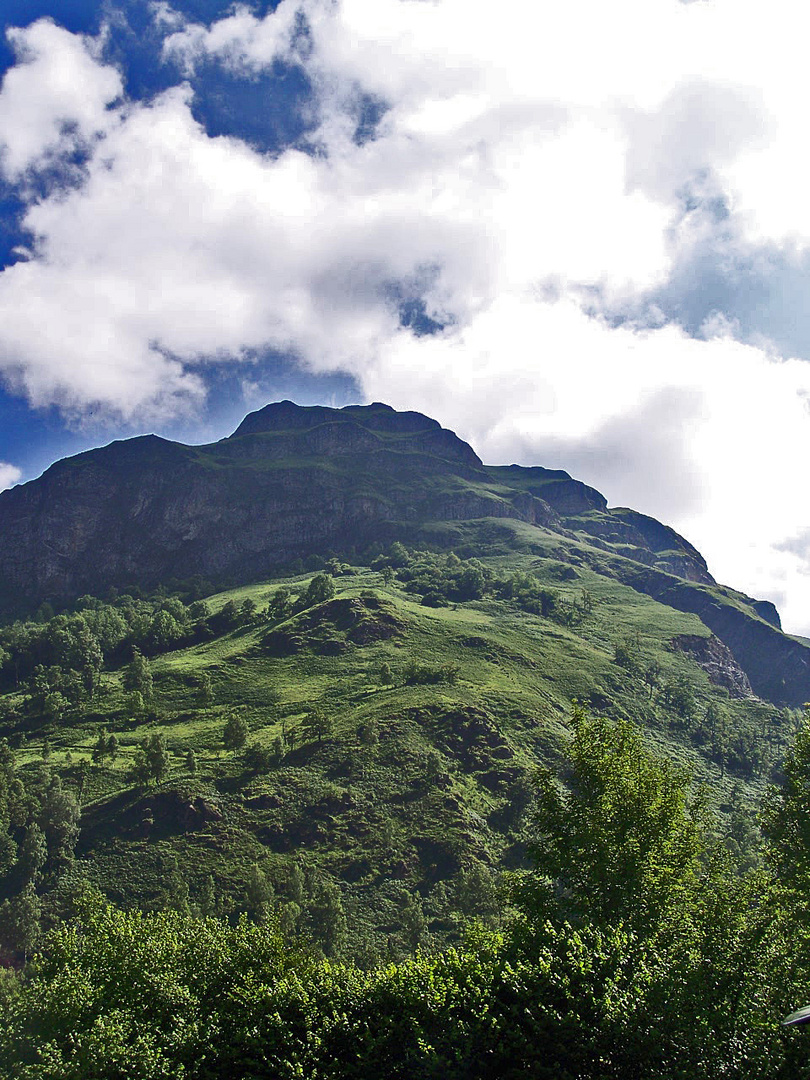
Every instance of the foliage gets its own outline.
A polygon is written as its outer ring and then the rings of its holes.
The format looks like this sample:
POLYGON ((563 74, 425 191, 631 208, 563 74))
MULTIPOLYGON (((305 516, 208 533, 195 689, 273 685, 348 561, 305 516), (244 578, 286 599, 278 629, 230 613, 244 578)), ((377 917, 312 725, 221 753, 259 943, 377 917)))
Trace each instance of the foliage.
POLYGON ((235 713, 228 718, 223 731, 223 744, 226 749, 233 750, 238 750, 245 746, 249 732, 246 721, 240 713, 235 713))
POLYGON ((572 713, 573 732, 567 790, 561 788, 549 770, 541 774, 534 819, 536 837, 531 848, 540 874, 550 879, 554 886, 549 903, 559 918, 601 926, 626 924, 642 932, 687 909, 708 884, 704 879, 705 824, 702 805, 689 803, 689 776, 647 749, 639 732, 627 722, 591 717, 579 706, 572 713))
POLYGON ((759 786, 778 760, 797 716, 713 687, 695 663, 669 646, 674 635, 698 633, 698 620, 657 605, 578 563, 574 572, 558 547, 551 559, 535 549, 492 557, 456 536, 457 555, 399 547, 383 556, 378 570, 325 560, 338 601, 301 608, 314 574, 237 588, 190 604, 168 595, 83 598, 74 612, 1 627, 0 728, 17 746, 17 763, 0 799, 0 902, 19 895, 38 857, 32 825, 46 833, 41 816, 53 778, 85 813, 81 822, 67 813, 62 848, 51 830, 52 857, 33 874, 44 927, 61 919, 69 881, 87 874, 117 903, 200 911, 205 881, 215 881, 215 910, 234 920, 245 908, 245 881, 258 863, 277 896, 285 932, 314 939, 310 912, 317 880, 336 885, 346 920, 339 955, 360 957, 368 969, 382 956, 401 958, 421 936, 405 928, 419 913, 401 904, 401 890, 420 900, 427 946, 437 950, 457 941, 464 918, 478 918, 500 927, 505 909, 499 872, 524 861, 535 794, 530 778, 537 764, 557 765, 570 698, 590 700, 594 709, 643 723, 656 743, 711 786, 724 810, 715 832, 738 868, 758 865, 759 838, 753 814, 759 786), (443 608, 419 605, 418 576, 449 585, 443 608), (307 879, 306 895, 294 900, 284 889, 290 860, 299 860, 307 879), (223 730, 236 715, 249 733, 241 750, 223 753, 223 730), (695 708, 684 717, 667 685, 690 687, 695 708), (632 669, 616 663, 616 642, 627 642, 638 660, 632 669), (271 654, 261 646, 268 630, 284 636, 289 648, 271 654), (88 680, 82 656, 96 663, 88 634, 98 642, 102 660, 88 680), (740 783, 740 796, 731 801, 723 773, 740 783), (172 619, 183 636, 157 635, 172 619), (74 861, 71 845, 81 824, 82 842, 74 861))
POLYGON ((326 574, 316 574, 309 583, 298 604, 301 610, 327 601, 335 597, 335 587, 332 578, 326 574))
POLYGON ((144 738, 140 748, 135 755, 130 771, 133 782, 139 785, 143 785, 163 780, 171 767, 171 763, 166 744, 165 737, 161 734, 157 733, 144 738))

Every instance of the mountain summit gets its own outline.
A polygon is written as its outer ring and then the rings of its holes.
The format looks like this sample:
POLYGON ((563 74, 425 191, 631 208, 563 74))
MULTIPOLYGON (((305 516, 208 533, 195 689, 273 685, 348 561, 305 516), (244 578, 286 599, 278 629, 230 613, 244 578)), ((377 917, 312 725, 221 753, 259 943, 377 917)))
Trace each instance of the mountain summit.
POLYGON ((45 600, 65 603, 84 593, 104 594, 111 588, 148 587, 197 576, 217 585, 261 579, 312 555, 350 555, 394 541, 453 544, 447 522, 519 522, 556 539, 561 563, 583 564, 677 609, 693 612, 731 649, 759 695, 796 705, 810 697, 810 649, 781 633, 776 608, 716 585, 700 553, 673 529, 631 509, 608 507, 603 495, 560 470, 484 465, 471 447, 432 419, 415 412, 398 412, 381 403, 337 409, 281 401, 249 414, 231 436, 210 445, 190 446, 150 436, 120 441, 55 463, 40 478, 0 494, 0 610, 10 613, 31 608, 45 600))

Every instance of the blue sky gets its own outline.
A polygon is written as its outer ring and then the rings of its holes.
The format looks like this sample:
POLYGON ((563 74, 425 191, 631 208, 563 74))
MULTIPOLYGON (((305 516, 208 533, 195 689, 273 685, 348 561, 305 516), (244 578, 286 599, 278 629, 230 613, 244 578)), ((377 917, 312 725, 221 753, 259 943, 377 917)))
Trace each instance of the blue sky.
MULTIPOLYGON (((25 479, 37 476, 56 459, 120 437, 156 429, 166 437, 196 442, 219 438, 233 430, 246 411, 277 398, 290 397, 304 404, 326 401, 340 405, 361 399, 357 384, 348 373, 324 376, 304 372, 283 355, 269 354, 257 361, 256 385, 246 392, 241 380, 224 373, 213 379, 208 397, 192 416, 136 419, 128 424, 92 409, 68 421, 55 402, 33 410, 25 397, 0 385, 0 461, 13 462, 25 479)), ((110 38, 106 53, 115 60, 123 75, 127 96, 133 100, 148 100, 176 83, 177 72, 161 61, 161 38, 148 4, 141 2, 107 5, 77 0, 7 0, 3 7, 4 27, 24 27, 48 17, 73 34, 97 36, 104 26, 110 38)), ((246 83, 214 67, 193 80, 196 89, 194 113, 211 135, 235 135, 270 153, 300 138, 306 127, 298 107, 310 95, 307 81, 297 69, 281 70, 246 83)), ((27 240, 20 218, 26 206, 12 183, 0 185, 0 265, 5 268, 18 260, 13 250, 27 240)), ((193 20, 213 21, 226 14, 232 5, 203 0, 175 4, 175 9, 193 20)), ((0 77, 15 64, 15 51, 4 37, 0 42, 0 77)), ((255 6, 258 14, 273 9, 274 3, 255 6)))
POLYGON ((193 442, 226 436, 247 410, 285 396, 305 403, 379 400, 429 413, 470 441, 486 461, 560 466, 602 489, 613 505, 630 505, 673 524, 701 548, 718 578, 777 603, 788 627, 810 633, 810 494, 803 475, 810 442, 810 228, 804 106, 810 87, 803 52, 803 17, 792 1, 773 0, 766 17, 754 0, 573 0, 558 6, 503 0, 497 11, 462 0, 286 0, 277 3, 6 1, 0 62, 0 487, 33 478, 58 456, 146 430, 193 442))

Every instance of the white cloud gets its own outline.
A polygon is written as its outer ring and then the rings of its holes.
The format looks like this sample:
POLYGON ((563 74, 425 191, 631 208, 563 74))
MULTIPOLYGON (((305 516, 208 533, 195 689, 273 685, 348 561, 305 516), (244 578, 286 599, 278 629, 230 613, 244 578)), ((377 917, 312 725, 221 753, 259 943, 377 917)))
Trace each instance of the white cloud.
POLYGON ((20 481, 22 474, 20 469, 8 463, 0 462, 0 491, 7 489, 20 481))
POLYGON ((782 549, 780 542, 810 520, 810 492, 802 479, 810 438, 810 364, 797 360, 783 361, 727 337, 694 340, 672 325, 654 330, 617 329, 587 315, 569 299, 541 306, 519 298, 501 299, 462 330, 418 340, 404 334, 366 374, 364 385, 369 398, 428 412, 472 442, 485 461, 564 468, 602 490, 612 505, 630 505, 674 525, 702 551, 716 575, 738 588, 779 601, 786 626, 807 629, 810 619, 810 552, 782 549))
MULTIPOLYGON (((282 0, 270 18, 258 19, 246 5, 237 5, 232 14, 207 28, 197 24, 188 25, 165 38, 163 48, 164 56, 181 64, 187 73, 191 73, 202 58, 216 58, 235 72, 254 73, 268 67, 276 60, 297 58, 295 46, 299 24, 300 5, 294 0, 282 0)), ((165 4, 157 13, 158 20, 166 24, 173 15, 165 4)))
POLYGON ((7 72, 0 91, 0 165, 8 177, 16 178, 30 167, 72 152, 107 130, 113 118, 107 108, 122 92, 121 78, 116 70, 97 62, 99 42, 70 33, 44 18, 25 29, 15 28, 7 30, 7 37, 18 59, 18 64, 7 72))
POLYGON ((810 630, 810 559, 791 542, 810 522, 804 471, 810 440, 810 366, 734 340, 735 324, 721 313, 706 321, 698 341, 671 324, 648 329, 613 325, 606 313, 634 310, 717 225, 708 201, 725 206, 739 247, 766 240, 790 253, 810 242, 803 114, 810 73, 797 59, 804 15, 794 4, 775 0, 765 24, 751 0, 683 4, 677 0, 576 0, 551 6, 504 0, 496 10, 462 0, 285 0, 264 19, 243 8, 209 27, 184 24, 165 3, 154 8, 168 35, 164 53, 187 75, 212 58, 249 77, 280 59, 303 65, 317 91, 317 154, 290 149, 265 157, 233 138, 210 138, 193 118, 189 87, 180 86, 147 103, 118 102, 120 80, 92 43, 42 22, 16 34, 21 57, 0 90, 0 129, 8 172, 17 173, 62 150, 71 124, 85 143, 104 133, 79 185, 30 203, 25 222, 36 238, 32 258, 0 274, 0 371, 38 406, 55 402, 74 412, 93 405, 126 417, 193 409, 205 392, 206 365, 242 361, 265 346, 293 355, 310 370, 351 372, 370 397, 431 413, 472 441, 485 459, 561 466, 604 489, 609 499, 654 514, 683 530, 705 553, 718 576, 755 593, 782 598, 786 625, 810 630), (418 337, 398 326, 395 288, 421 296, 430 315, 448 324, 442 334, 418 337), (374 138, 359 146, 353 139, 357 102, 365 94, 387 107, 374 138), (37 87, 30 126, 22 131, 24 86, 37 87), (62 94, 48 80, 53 66, 67 73, 62 94))

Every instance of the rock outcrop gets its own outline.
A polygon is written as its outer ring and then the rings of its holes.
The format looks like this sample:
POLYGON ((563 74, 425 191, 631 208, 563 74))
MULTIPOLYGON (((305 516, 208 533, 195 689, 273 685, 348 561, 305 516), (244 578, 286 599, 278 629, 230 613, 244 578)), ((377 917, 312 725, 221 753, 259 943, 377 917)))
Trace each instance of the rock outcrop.
POLYGON ((741 698, 753 697, 753 693, 749 679, 734 657, 730 649, 721 641, 713 635, 706 637, 694 635, 677 635, 671 642, 672 648, 689 656, 706 672, 711 682, 728 690, 730 697, 741 698))

